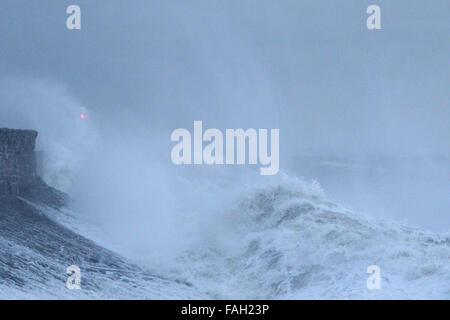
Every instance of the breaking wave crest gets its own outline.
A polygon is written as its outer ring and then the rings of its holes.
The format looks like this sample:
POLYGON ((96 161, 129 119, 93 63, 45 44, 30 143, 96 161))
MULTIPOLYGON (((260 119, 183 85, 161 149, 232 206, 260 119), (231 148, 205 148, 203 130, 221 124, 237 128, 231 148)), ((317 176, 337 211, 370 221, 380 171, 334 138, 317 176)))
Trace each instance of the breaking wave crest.
MULTIPOLYGON (((86 231, 81 234, 112 249, 118 243, 124 247, 116 252, 136 259, 133 252, 143 256, 140 262, 160 276, 174 274, 193 284, 198 292, 198 297, 227 298, 437 298, 450 299, 450 238, 448 234, 440 235, 404 225, 359 214, 328 201, 318 183, 308 183, 282 174, 270 180, 271 184, 242 187, 245 181, 262 181, 260 177, 248 177, 235 181, 215 170, 210 183, 199 174, 201 170, 193 170, 195 178, 186 182, 178 177, 179 172, 158 157, 167 149, 160 145, 157 134, 150 142, 146 130, 142 136, 119 134, 112 138, 100 135, 95 127, 95 121, 80 121, 79 114, 87 109, 61 87, 52 83, 9 79, 0 91, 0 101, 5 115, 0 122, 6 125, 40 130, 40 148, 47 152, 42 170, 43 179, 51 185, 68 192, 80 205, 81 209, 72 208, 74 218, 64 220, 63 211, 49 214, 51 218, 78 234, 91 219, 102 230, 101 234, 112 234, 112 238, 104 239, 86 231), (381 268, 381 290, 367 290, 367 266, 376 265, 381 268), (162 267, 158 261, 171 256, 162 267)), ((162 292, 157 297, 172 298, 174 293, 162 292)))
POLYGON ((213 226, 214 234, 209 233, 206 247, 196 248, 185 253, 179 260, 183 267, 182 274, 199 288, 205 288, 207 293, 217 298, 264 298, 275 299, 334 298, 379 299, 411 298, 424 299, 437 298, 450 299, 450 236, 439 235, 387 221, 356 214, 342 207, 327 201, 317 184, 310 184, 291 178, 284 177, 282 182, 263 187, 252 188, 231 208, 223 212, 219 228, 213 226), (381 267, 382 286, 380 290, 368 290, 365 283, 370 275, 365 272, 370 264, 381 267))

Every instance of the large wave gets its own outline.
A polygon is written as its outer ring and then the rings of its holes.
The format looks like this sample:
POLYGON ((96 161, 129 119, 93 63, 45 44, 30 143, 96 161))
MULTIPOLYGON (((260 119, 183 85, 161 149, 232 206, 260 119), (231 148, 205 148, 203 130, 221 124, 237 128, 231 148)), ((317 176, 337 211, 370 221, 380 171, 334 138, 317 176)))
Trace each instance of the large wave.
POLYGON ((407 226, 354 213, 338 205, 328 202, 316 183, 308 183, 285 176, 280 183, 249 189, 233 207, 223 210, 223 214, 205 240, 208 245, 194 248, 178 259, 183 267, 180 273, 197 286, 216 298, 315 299, 339 299, 343 298, 366 299, 392 299, 405 298, 428 299, 433 298, 450 299, 450 235, 438 235, 407 226), (366 272, 370 265, 380 266, 382 280, 380 290, 369 290, 366 285, 369 276, 366 272))
MULTIPOLYGON (((167 155, 166 134, 161 138, 156 132, 150 139, 148 131, 138 128, 130 134, 106 130, 100 134, 94 129, 91 112, 88 121, 81 121, 78 114, 87 110, 61 86, 46 82, 8 79, 0 92, 3 114, 1 125, 32 128, 40 131, 39 144, 47 153, 43 174, 48 183, 69 192, 75 201, 72 205, 74 219, 64 219, 63 212, 49 214, 53 219, 101 244, 141 263, 156 274, 181 277, 194 284, 200 297, 229 298, 450 298, 450 235, 440 235, 388 221, 361 215, 328 201, 319 185, 283 175, 265 180, 247 168, 191 168, 185 171, 171 165, 167 155), (381 267, 382 285, 381 290, 367 290, 367 268, 370 264, 381 267), (94 224, 101 232, 95 235, 89 233, 83 224, 94 224)), ((173 294, 161 295, 170 299, 173 294)))

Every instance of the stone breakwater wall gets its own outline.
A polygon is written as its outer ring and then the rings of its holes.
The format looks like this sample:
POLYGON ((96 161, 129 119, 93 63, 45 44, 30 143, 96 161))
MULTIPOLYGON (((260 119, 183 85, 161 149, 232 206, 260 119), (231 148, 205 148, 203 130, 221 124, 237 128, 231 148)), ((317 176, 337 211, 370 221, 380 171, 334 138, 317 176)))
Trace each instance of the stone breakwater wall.
POLYGON ((33 185, 37 178, 36 171, 36 165, 35 144, 38 133, 33 130, 24 130, 0 128, 0 192, 19 195, 23 191, 33 185))

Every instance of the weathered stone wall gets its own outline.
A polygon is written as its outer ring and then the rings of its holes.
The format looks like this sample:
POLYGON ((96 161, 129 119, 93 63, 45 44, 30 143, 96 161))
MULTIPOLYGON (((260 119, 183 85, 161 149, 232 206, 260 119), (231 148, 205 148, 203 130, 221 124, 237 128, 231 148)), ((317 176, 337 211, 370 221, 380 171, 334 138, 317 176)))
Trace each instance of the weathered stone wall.
POLYGON ((36 138, 38 134, 36 131, 30 130, 23 130, 0 128, 0 192, 5 192, 15 194, 20 194, 21 191, 32 185, 36 178, 36 160, 34 151, 36 138))

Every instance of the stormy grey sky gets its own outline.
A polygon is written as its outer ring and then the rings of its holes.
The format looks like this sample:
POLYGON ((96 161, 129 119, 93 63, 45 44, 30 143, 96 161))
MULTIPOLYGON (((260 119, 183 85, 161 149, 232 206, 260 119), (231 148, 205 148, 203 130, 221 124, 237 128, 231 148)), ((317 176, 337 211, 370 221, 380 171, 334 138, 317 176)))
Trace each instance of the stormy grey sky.
MULTIPOLYGON (((143 172, 153 165, 152 156, 159 155, 170 165, 170 132, 179 127, 191 129, 194 120, 202 120, 206 128, 280 128, 280 169, 294 168, 295 174, 319 179, 332 198, 371 213, 411 220, 415 224, 446 232, 450 222, 448 212, 448 161, 450 141, 449 75, 450 27, 448 0, 414 1, 355 0, 351 1, 312 0, 274 1, 259 0, 183 1, 2 0, 0 7, 0 126, 39 129, 41 148, 50 151, 52 172, 47 180, 66 190, 61 180, 69 171, 79 180, 70 182, 98 201, 93 211, 105 210, 105 220, 110 219, 110 209, 120 208, 131 199, 136 203, 147 197, 147 191, 139 197, 127 190, 130 184, 161 190, 161 185, 148 185, 148 181, 165 181, 166 177, 143 172), (444 167, 424 161, 402 171, 394 169, 378 178, 372 171, 354 174, 344 171, 336 175, 296 160, 310 155, 341 156, 412 156, 422 158, 445 157, 444 167), (70 31, 66 27, 66 8, 73 4, 81 6, 83 29, 70 31), (381 30, 368 31, 366 9, 371 3, 381 6, 381 30), (87 112, 86 121, 80 122, 79 112, 87 112), (116 199, 107 210, 103 206, 111 199, 116 199), (96 150, 99 154, 86 156, 87 150, 96 150), (109 193, 104 189, 105 181, 112 187, 109 193)), ((144 202, 135 211, 143 210, 136 225, 141 224, 150 204, 144 202)), ((117 225, 123 225, 126 208, 118 213, 117 225)), ((141 234, 144 239, 148 231, 144 227, 141 234)))
POLYGON ((194 119, 201 119, 210 127, 280 127, 282 131, 282 150, 291 154, 307 152, 373 154, 381 153, 420 154, 446 154, 449 146, 449 13, 450 3, 446 1, 196 1, 3 1, 0 6, 0 76, 44 79, 62 84, 86 107, 100 114, 99 127, 112 132, 140 129, 149 135, 160 130, 169 132, 178 127, 191 127, 194 119), (82 12, 82 31, 70 31, 65 28, 66 7, 71 4, 80 5, 82 12), (382 30, 370 31, 365 27, 367 5, 377 3, 382 9, 382 30))

